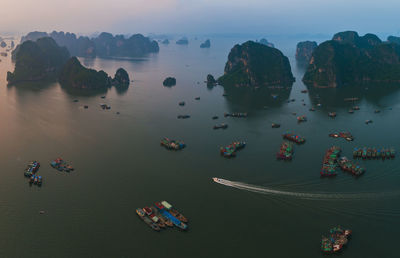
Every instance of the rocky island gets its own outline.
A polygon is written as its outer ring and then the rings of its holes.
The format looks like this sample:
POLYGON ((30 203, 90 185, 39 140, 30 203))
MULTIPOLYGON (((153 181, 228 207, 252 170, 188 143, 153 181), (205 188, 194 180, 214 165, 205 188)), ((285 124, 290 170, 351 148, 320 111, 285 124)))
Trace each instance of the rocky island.
POLYGON ((130 82, 130 79, 128 74, 126 70, 122 68, 119 68, 116 72, 114 77, 112 81, 112 84, 117 87, 124 87, 129 86, 130 82))
POLYGON ((103 32, 97 37, 92 39, 93 43, 94 41, 97 56, 104 57, 136 57, 141 56, 152 53, 159 53, 159 48, 158 43, 149 39, 140 34, 136 34, 126 38, 122 35, 118 35, 114 36, 109 33, 103 32))
POLYGON ((53 39, 47 37, 38 39, 36 42, 31 41, 27 41, 21 44, 15 56, 15 67, 14 72, 7 72, 7 78, 8 84, 11 85, 19 82, 30 81, 52 80, 56 80, 58 74, 62 67, 70 56, 68 50, 64 47, 59 47, 53 39))
POLYGON ((387 39, 387 41, 391 43, 400 44, 400 37, 393 36, 389 36, 387 39))
POLYGON ((176 79, 173 77, 168 77, 163 81, 163 85, 168 87, 175 86, 176 84, 176 79))
POLYGON ((164 39, 161 43, 165 45, 168 45, 170 43, 168 39, 164 39))
POLYGON ((66 62, 61 71, 59 75, 59 81, 62 86, 78 89, 103 89, 111 86, 111 78, 103 71, 97 71, 93 69, 89 69, 81 65, 80 61, 76 57, 72 57, 66 62))
POLYGON ((3 48, 7 47, 7 45, 5 41, 1 41, 0 46, 3 48))
POLYGON ((228 56, 228 60, 225 66, 224 75, 218 79, 218 84, 225 86, 231 85, 239 87, 241 86, 248 87, 258 87, 274 85, 292 85, 295 79, 292 74, 290 64, 288 58, 281 53, 278 49, 269 47, 265 45, 251 41, 248 41, 241 45, 235 45, 231 50, 228 56))
POLYGON ((215 80, 214 76, 210 74, 209 75, 208 73, 206 82, 208 87, 216 86, 217 84, 217 80, 215 80))
POLYGON ((267 39, 263 38, 261 39, 260 39, 259 43, 273 48, 275 47, 273 43, 269 42, 267 39))
POLYGON ((354 85, 360 85, 381 83, 400 84, 400 45, 388 42, 382 42, 375 34, 367 34, 361 37, 354 31, 336 33, 332 39, 322 43, 314 50, 308 67, 303 79, 306 84, 320 88, 331 88, 354 85))
POLYGON ((208 39, 200 45, 200 48, 210 48, 211 46, 210 40, 208 39))
POLYGON ((313 52, 316 47, 318 46, 316 42, 314 41, 305 41, 297 43, 296 52, 295 58, 296 56, 296 61, 300 63, 308 64, 311 58, 313 52))
POLYGON ((182 38, 177 41, 176 40, 176 44, 181 45, 188 45, 189 43, 188 39, 184 37, 185 38, 182 38))
POLYGON ((82 36, 78 37, 73 33, 65 33, 61 31, 59 32, 54 31, 49 34, 45 32, 41 32, 35 31, 36 32, 31 32, 21 38, 21 42, 24 42, 28 40, 35 41, 40 38, 45 37, 50 37, 54 39, 58 45, 66 47, 72 56, 87 57, 93 57, 97 56, 104 57, 133 57, 142 56, 151 53, 155 53, 159 52, 159 48, 158 43, 140 34, 135 34, 128 38, 126 38, 122 35, 113 36, 112 34, 104 32, 95 38, 84 37, 82 36))

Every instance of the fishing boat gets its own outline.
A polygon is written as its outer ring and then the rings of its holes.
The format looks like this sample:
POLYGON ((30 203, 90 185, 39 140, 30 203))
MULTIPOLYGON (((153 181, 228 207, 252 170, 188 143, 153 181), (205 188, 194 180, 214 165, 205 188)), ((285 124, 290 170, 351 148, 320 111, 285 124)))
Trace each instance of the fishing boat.
POLYGON ((58 159, 53 160, 50 164, 52 167, 60 171, 62 171, 69 172, 74 170, 74 168, 69 164, 61 158, 56 158, 58 159))
POLYGON ((303 122, 307 121, 307 119, 305 115, 301 115, 303 116, 298 116, 297 118, 298 122, 303 122))
POLYGON ((183 101, 178 103, 180 107, 181 106, 184 106, 185 104, 185 102, 183 101))
POLYGON ((180 150, 186 147, 186 145, 183 141, 177 140, 172 140, 166 137, 165 137, 161 140, 160 144, 166 148, 166 149, 171 150, 180 150))
POLYGON ((283 133, 283 138, 296 143, 298 144, 302 144, 305 143, 305 138, 302 137, 298 135, 291 133, 285 133, 284 135, 283 133))
POLYGON ((161 214, 168 219, 177 227, 183 230, 187 230, 188 228, 187 224, 186 224, 175 217, 170 213, 167 210, 161 203, 156 203, 156 207, 161 214))
POLYGON ((196 97, 195 100, 200 100, 200 97, 196 97))
POLYGON ((390 148, 390 154, 393 159, 395 156, 395 149, 394 148, 390 148))
POLYGON ((213 116, 212 119, 215 120, 219 118, 218 116, 213 116))
POLYGON ((360 110, 360 107, 359 106, 355 106, 351 109, 356 110, 360 110))
POLYGON ((39 169, 40 165, 40 163, 36 161, 32 161, 30 162, 29 162, 25 171, 24 174, 27 177, 29 177, 36 173, 39 169))
POLYGON ((280 128, 280 124, 274 123, 272 123, 271 127, 274 128, 280 128))
POLYGON ((348 113, 353 114, 354 112, 354 110, 353 109, 349 109, 348 112, 348 113))
POLYGON ((42 176, 38 176, 38 181, 37 183, 40 187, 42 184, 42 176))
POLYGON ((228 125, 224 123, 219 124, 215 125, 214 124, 213 129, 227 129, 228 127, 228 125))
POLYGON ((366 120, 365 122, 367 125, 373 122, 372 120, 366 120))
POLYGON ((329 112, 328 115, 330 117, 335 118, 337 116, 336 112, 329 112))
POLYGON ((229 158, 231 157, 235 157, 238 150, 242 149, 246 146, 246 142, 240 141, 236 141, 227 146, 223 147, 220 148, 220 154, 225 157, 229 158))
POLYGON ((190 115, 178 115, 177 118, 180 119, 186 119, 190 118, 190 115))
POLYGON ((29 183, 32 184, 34 183, 35 175, 32 175, 30 178, 30 179, 29 183))
POLYGON ((313 107, 308 110, 310 111, 315 111, 315 108, 313 107))
POLYGON ((301 93, 307 93, 309 91, 307 90, 301 90, 301 93))
POLYGON ((187 218, 186 218, 181 214, 170 204, 166 201, 162 201, 161 203, 171 214, 172 215, 178 219, 179 220, 185 223, 189 222, 188 221, 187 218))
POLYGON ((136 212, 139 217, 140 218, 149 226, 154 230, 156 231, 160 231, 161 230, 159 226, 153 222, 150 218, 146 216, 146 214, 144 210, 140 208, 139 208, 135 210, 137 211, 136 212))

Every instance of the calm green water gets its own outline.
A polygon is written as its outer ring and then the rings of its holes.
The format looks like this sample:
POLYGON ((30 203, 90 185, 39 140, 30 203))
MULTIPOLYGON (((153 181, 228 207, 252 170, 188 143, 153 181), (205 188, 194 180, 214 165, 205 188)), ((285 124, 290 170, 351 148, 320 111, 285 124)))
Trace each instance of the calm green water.
POLYGON ((223 98, 224 88, 208 89, 203 82, 207 74, 221 75, 230 47, 247 39, 212 38, 212 49, 202 49, 198 47, 202 39, 187 46, 161 46, 160 54, 137 60, 80 59, 86 65, 113 74, 118 67, 124 67, 135 81, 127 91, 117 92, 114 88, 106 92, 86 93, 68 92, 55 83, 50 85, 6 87, 5 72, 12 69, 11 61, 3 57, 0 66, 0 160, 0 257, 321 257, 319 246, 321 236, 332 226, 339 224, 353 230, 353 237, 342 257, 397 257, 396 245, 400 228, 399 218, 400 210, 398 186, 400 182, 399 159, 382 161, 361 161, 368 171, 359 180, 341 172, 334 179, 320 179, 319 174, 324 151, 335 143, 343 148, 343 154, 349 156, 354 146, 392 146, 399 149, 399 90, 391 88, 369 89, 348 91, 332 90, 301 92, 305 87, 300 80, 305 70, 294 63, 295 41, 271 39, 291 60, 293 72, 297 80, 291 89, 266 90, 254 92, 227 90, 228 96, 223 98), (135 209, 165 199, 172 203, 190 220, 188 233, 170 229, 156 234, 136 217, 135 209), (305 200, 295 196, 273 195, 231 188, 213 183, 210 177, 218 177, 276 190, 306 193, 325 193, 336 198, 328 201, 318 198, 305 200), (293 162, 278 162, 274 156, 281 142, 281 134, 289 129, 307 138, 306 145, 296 147, 293 162), (22 173, 29 160, 39 160, 42 165, 39 173, 44 177, 43 187, 30 186, 22 173), (219 147, 238 139, 247 141, 249 145, 234 159, 224 159, 219 154, 219 147), (187 148, 179 152, 170 152, 160 147, 159 142, 163 136, 185 140, 187 148), (77 170, 69 174, 57 172, 47 164, 58 155, 71 162, 77 170), (327 134, 337 130, 349 130, 355 137, 354 143, 330 138, 327 134), (342 101, 347 97, 358 97, 361 110, 352 115, 346 112, 352 104, 342 101), (223 112, 249 112, 247 119, 223 118, 223 112), (168 76, 176 76, 177 86, 170 88, 162 87, 162 80, 168 76), (213 124, 222 122, 230 124, 228 130, 212 130, 213 124), (308 116, 308 122, 298 125, 294 112, 308 116), (308 112, 309 107, 318 103, 323 105, 315 112, 308 112), (177 114, 191 114, 191 119, 177 120, 177 114), (281 129, 271 129, 271 122, 282 123, 281 129), (98 106, 104 102, 113 108, 105 111, 98 106), (337 111, 336 120, 327 116, 328 111, 337 111), (216 122, 210 118, 215 114, 221 117, 216 122), (365 119, 373 119, 373 124, 365 125, 365 119), (186 101, 184 108, 177 105, 180 101, 186 101), (279 94, 275 101, 270 94, 279 94), (375 114, 374 109, 381 109, 381 113, 375 114))

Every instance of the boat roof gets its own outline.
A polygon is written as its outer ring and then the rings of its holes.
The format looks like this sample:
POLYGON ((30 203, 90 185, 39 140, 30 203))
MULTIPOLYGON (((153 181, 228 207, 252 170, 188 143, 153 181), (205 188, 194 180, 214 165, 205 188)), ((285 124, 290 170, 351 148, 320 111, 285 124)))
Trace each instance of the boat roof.
POLYGON ((172 207, 173 206, 166 201, 162 201, 161 204, 167 209, 171 209, 172 207))

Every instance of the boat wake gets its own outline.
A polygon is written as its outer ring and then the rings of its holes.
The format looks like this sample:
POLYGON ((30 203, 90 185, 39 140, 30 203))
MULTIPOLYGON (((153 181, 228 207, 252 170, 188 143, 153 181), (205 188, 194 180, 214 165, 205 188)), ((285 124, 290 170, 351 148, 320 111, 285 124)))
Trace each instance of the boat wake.
POLYGON ((360 200, 377 199, 377 198, 398 196, 400 195, 400 191, 391 192, 369 193, 330 193, 326 192, 314 193, 294 192, 279 190, 272 189, 267 187, 259 186, 238 182, 217 178, 213 178, 213 181, 216 183, 227 186, 242 190, 263 194, 267 194, 272 195, 293 197, 302 199, 313 200, 360 200))

